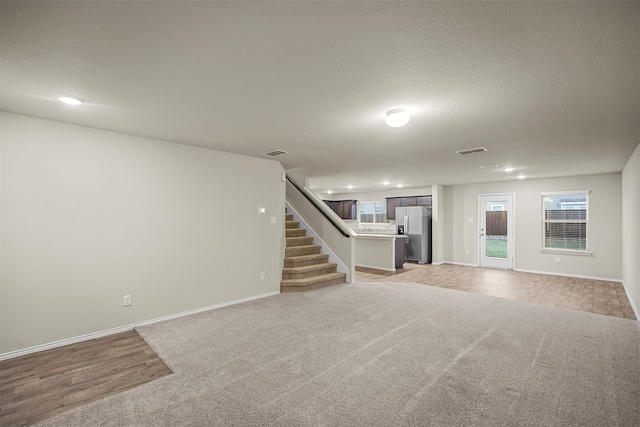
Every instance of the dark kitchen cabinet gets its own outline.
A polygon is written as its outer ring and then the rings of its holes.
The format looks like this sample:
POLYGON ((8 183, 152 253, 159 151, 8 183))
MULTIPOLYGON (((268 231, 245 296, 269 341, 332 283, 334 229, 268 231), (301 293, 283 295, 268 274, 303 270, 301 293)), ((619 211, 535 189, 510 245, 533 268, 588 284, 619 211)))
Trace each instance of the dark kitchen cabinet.
POLYGON ((398 207, 402 207, 402 199, 401 197, 398 197, 394 198, 388 198, 386 199, 387 205, 387 219, 392 220, 390 219, 395 219, 395 214, 397 206, 398 207))
POLYGON ((355 200, 323 200, 341 219, 348 219, 350 220, 357 219, 356 207, 357 201, 355 200))
POLYGON ((416 206, 417 204, 417 197, 403 197, 402 199, 403 206, 416 206))
POLYGON ((418 196, 417 199, 417 205, 432 205, 432 196, 430 195, 428 196, 418 196))
POLYGON ((387 208, 387 219, 395 220, 395 211, 397 207, 402 207, 424 205, 431 205, 432 197, 431 195, 426 195, 424 196, 395 197, 386 198, 387 208))

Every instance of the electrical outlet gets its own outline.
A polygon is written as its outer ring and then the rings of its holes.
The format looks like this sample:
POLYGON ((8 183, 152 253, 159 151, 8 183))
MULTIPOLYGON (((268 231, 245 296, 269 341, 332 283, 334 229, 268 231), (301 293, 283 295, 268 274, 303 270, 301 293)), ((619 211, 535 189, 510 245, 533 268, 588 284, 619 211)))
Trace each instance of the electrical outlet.
POLYGON ((265 280, 266 276, 265 272, 261 272, 260 274, 260 278, 261 280, 265 280))
POLYGON ((560 257, 556 257, 555 260, 556 263, 560 263, 561 261, 560 257))
POLYGON ((126 306, 131 306, 132 302, 131 301, 131 295, 125 295, 123 299, 123 305, 126 306))

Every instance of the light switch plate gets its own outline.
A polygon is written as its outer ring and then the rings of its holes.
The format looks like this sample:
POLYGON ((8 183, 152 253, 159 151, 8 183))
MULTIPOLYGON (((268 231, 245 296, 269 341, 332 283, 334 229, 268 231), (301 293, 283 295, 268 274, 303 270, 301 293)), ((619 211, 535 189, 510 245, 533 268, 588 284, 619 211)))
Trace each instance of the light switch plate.
POLYGON ((276 217, 270 217, 270 223, 272 224, 276 224, 277 222, 277 221, 276 217))

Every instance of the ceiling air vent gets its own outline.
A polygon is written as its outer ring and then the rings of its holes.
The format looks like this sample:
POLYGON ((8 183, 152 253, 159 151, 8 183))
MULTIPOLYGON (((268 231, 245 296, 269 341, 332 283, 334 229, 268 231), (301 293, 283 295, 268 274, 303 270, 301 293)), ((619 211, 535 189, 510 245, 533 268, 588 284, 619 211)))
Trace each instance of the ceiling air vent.
POLYGON ((467 149, 456 151, 455 152, 456 154, 461 155, 471 154, 473 153, 486 152, 487 150, 486 148, 482 147, 479 147, 475 148, 467 149))
POLYGON ((272 150, 261 154, 268 156, 273 157, 281 156, 289 153, 287 151, 279 150, 272 150))

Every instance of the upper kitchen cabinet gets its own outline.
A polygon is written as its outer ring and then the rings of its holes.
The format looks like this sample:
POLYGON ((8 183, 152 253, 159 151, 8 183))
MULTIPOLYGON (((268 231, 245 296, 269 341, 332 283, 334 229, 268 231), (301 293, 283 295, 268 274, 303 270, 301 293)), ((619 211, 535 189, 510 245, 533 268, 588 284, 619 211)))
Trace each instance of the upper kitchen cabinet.
POLYGON ((387 219, 391 220, 395 220, 395 211, 396 207, 402 207, 424 205, 432 205, 432 195, 425 195, 423 196, 394 197, 386 198, 387 208, 387 219))
POLYGON ((430 195, 426 196, 418 196, 417 199, 416 205, 432 205, 432 196, 430 195))
POLYGON ((323 200, 341 219, 346 219, 350 220, 357 219, 357 214, 356 210, 357 200, 323 200))
POLYGON ((395 219, 395 212, 397 207, 402 207, 403 205, 403 198, 399 197, 396 197, 392 198, 388 198, 386 199, 387 207, 387 219, 392 220, 390 219, 395 219))

